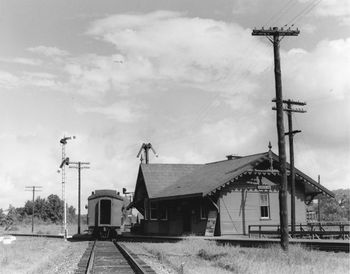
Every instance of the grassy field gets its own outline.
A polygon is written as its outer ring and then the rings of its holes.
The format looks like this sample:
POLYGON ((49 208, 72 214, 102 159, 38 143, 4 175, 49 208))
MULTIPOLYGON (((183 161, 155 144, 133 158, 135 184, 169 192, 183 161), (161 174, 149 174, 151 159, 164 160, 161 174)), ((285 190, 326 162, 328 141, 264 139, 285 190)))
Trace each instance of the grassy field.
POLYGON ((127 243, 126 246, 141 257, 144 261, 148 263, 159 273, 195 273, 206 274, 213 273, 217 274, 222 273, 281 273, 285 274, 304 273, 349 273, 350 265, 349 254, 314 251, 310 251, 298 246, 291 245, 288 253, 282 252, 279 246, 272 246, 269 248, 244 248, 229 246, 219 246, 215 243, 198 239, 191 239, 176 243, 127 243))
MULTIPOLYGON (((43 234, 58 235, 61 233, 63 233, 61 224, 44 223, 34 224, 34 233, 37 234, 43 234)), ((28 234, 32 233, 32 227, 31 223, 29 224, 25 224, 23 223, 18 225, 14 225, 9 231, 5 231, 5 227, 0 227, 0 234, 19 233, 28 234)), ((68 224, 67 226, 68 234, 71 235, 77 234, 77 224, 68 224)), ((82 233, 87 229, 87 225, 81 225, 81 233, 82 233)))
POLYGON ((34 238, 30 237, 17 237, 17 239, 9 245, 5 245, 0 241, 0 273, 31 273, 36 274, 45 273, 73 273, 81 257, 87 246, 87 242, 66 242, 60 239, 34 238))

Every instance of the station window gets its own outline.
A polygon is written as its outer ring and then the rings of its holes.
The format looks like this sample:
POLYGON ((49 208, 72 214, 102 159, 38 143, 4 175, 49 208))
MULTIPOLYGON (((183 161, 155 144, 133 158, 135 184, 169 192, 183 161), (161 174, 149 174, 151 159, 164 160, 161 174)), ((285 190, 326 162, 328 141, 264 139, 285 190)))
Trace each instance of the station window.
POLYGON ((167 207, 163 205, 160 205, 159 208, 159 216, 160 220, 167 220, 168 218, 168 216, 167 207))
POLYGON ((157 204, 153 202, 150 202, 150 219, 153 220, 157 220, 158 218, 158 213, 157 204))
POLYGON ((269 198, 269 194, 267 193, 260 193, 260 218, 263 219, 269 219, 270 217, 270 211, 269 198))
POLYGON ((208 212, 207 208, 202 205, 200 207, 200 218, 203 219, 207 219, 208 213, 208 212))

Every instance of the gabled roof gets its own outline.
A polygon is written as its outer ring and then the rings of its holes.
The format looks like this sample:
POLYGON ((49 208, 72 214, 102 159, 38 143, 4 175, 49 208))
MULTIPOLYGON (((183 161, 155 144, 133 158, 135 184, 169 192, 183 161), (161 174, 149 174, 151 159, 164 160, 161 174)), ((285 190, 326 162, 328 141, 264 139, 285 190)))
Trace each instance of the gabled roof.
POLYGON ((205 165, 191 164, 141 164, 140 167, 145 183, 148 195, 148 198, 153 198, 158 197, 158 193, 174 184, 180 178, 192 173, 195 170, 205 165))
MULTIPOLYGON (((140 164, 148 194, 148 198, 153 199, 174 198, 178 197, 201 196, 209 195, 226 184, 231 183, 239 177, 245 174, 251 174, 257 165, 269 159, 269 152, 257 154, 242 157, 236 157, 233 159, 199 165, 175 164, 140 164)), ((296 178, 305 185, 305 192, 322 193, 334 197, 333 193, 315 181, 299 170, 295 168, 296 178)), ((278 161, 278 155, 271 153, 275 163, 278 161)), ((275 170, 271 173, 275 174, 279 172, 275 170)))
POLYGON ((258 154, 234 159, 211 163, 203 165, 187 175, 177 179, 174 183, 156 194, 154 198, 178 196, 193 194, 200 194, 203 196, 207 194, 216 188, 224 184, 237 174, 241 173, 244 170, 253 168, 256 162, 260 162, 263 157, 268 154, 263 153, 262 154, 258 154))

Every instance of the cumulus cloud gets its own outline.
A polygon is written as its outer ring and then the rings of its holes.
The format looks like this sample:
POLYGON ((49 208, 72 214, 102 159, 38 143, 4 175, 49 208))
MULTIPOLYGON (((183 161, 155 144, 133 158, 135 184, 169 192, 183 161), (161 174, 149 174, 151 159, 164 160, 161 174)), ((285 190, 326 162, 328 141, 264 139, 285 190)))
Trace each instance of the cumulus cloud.
POLYGON ((251 36, 250 30, 246 30, 233 23, 227 23, 210 19, 194 18, 186 17, 180 13, 165 11, 159 11, 147 14, 114 15, 94 22, 87 33, 115 45, 116 49, 124 56, 126 71, 121 71, 121 77, 125 77, 126 73, 130 77, 129 72, 134 71, 133 80, 160 80, 175 81, 187 86, 208 90, 223 91, 232 90, 232 85, 246 73, 250 75, 259 75, 270 66, 270 60, 266 53, 266 46, 251 36))
POLYGON ((41 54, 48 57, 63 57, 69 55, 69 54, 67 51, 60 49, 56 47, 46 46, 44 46, 40 45, 42 46, 31 47, 27 49, 29 51, 34 53, 41 54))
POLYGON ((310 6, 310 8, 313 7, 311 14, 315 16, 322 17, 333 17, 337 19, 341 24, 346 25, 350 25, 350 2, 347 0, 324 0, 316 2, 313 2, 313 0, 300 0, 298 1, 306 4, 310 6))
POLYGON ((126 101, 119 101, 110 105, 98 107, 82 107, 80 106, 77 108, 78 112, 83 113, 92 113, 101 114, 105 116, 106 118, 115 120, 116 121, 123 123, 129 123, 137 121, 137 119, 141 117, 141 115, 140 106, 132 105, 130 102, 126 101))
POLYGON ((14 58, 1 57, 0 60, 0 62, 12 63, 26 65, 33 66, 37 66, 42 65, 43 61, 39 59, 29 58, 18 57, 14 58))
POLYGON ((2 88, 9 89, 16 87, 20 84, 20 80, 17 76, 5 71, 0 71, 0 85, 2 88))
POLYGON ((296 85, 295 92, 300 95, 308 91, 308 98, 317 97, 322 93, 332 91, 332 96, 342 99, 347 96, 350 85, 350 79, 347 75, 347 71, 350 61, 350 38, 345 39, 333 40, 332 41, 326 40, 320 42, 315 49, 309 52, 301 49, 291 49, 285 56, 285 77, 290 78, 288 83, 294 86, 296 85))

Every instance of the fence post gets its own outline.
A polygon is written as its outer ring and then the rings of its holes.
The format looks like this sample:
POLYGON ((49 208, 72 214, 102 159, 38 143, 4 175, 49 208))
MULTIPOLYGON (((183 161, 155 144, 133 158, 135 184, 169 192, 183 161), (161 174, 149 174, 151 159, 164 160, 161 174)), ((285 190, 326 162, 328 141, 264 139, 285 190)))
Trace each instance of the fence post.
POLYGON ((259 238, 261 238, 261 225, 259 225, 259 238))

